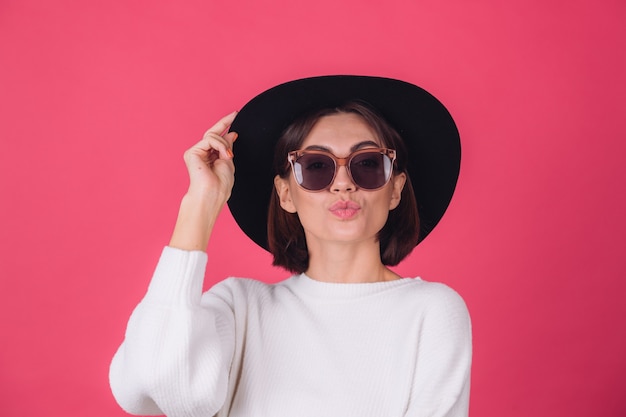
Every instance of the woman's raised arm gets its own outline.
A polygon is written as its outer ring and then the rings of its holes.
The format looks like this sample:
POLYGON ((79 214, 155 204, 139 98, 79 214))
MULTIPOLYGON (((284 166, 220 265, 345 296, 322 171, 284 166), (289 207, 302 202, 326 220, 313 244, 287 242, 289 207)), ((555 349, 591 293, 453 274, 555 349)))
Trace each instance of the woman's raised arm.
POLYGON ((205 252, 214 223, 230 195, 234 180, 232 145, 237 133, 226 133, 236 114, 231 113, 206 132, 202 140, 185 152, 184 158, 189 172, 190 182, 188 191, 183 198, 175 228, 169 246, 164 249, 146 294, 133 312, 129 320, 124 340, 113 358, 110 369, 110 385, 116 400, 128 412, 141 415, 196 416, 214 415, 222 405, 226 396, 229 374, 235 344, 233 306, 228 297, 207 296, 205 303, 201 302, 207 256, 205 252))
POLYGON ((189 174, 190 181, 189 188, 182 200, 176 224, 169 245, 174 248, 186 250, 206 250, 211 232, 218 215, 229 197, 234 183, 234 170, 232 144, 238 135, 234 132, 226 133, 236 115, 236 111, 223 118, 205 133, 202 140, 185 152, 184 158, 189 174))

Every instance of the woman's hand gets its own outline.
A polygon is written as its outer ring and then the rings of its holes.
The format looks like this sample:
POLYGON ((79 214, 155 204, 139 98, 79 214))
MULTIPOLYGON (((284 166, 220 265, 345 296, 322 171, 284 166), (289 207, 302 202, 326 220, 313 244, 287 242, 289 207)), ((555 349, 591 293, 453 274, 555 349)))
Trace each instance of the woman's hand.
POLYGON ((214 224, 222 208, 230 196, 234 181, 234 170, 232 144, 238 135, 234 132, 226 133, 237 113, 233 112, 219 121, 205 133, 202 140, 185 152, 184 159, 189 173, 190 183, 188 191, 182 200, 176 224, 169 246, 185 250, 206 250, 214 224))
POLYGON ((238 135, 234 132, 226 133, 237 113, 233 112, 223 118, 207 131, 199 142, 185 152, 184 159, 189 173, 190 183, 188 194, 204 198, 217 198, 222 201, 222 205, 228 200, 234 183, 234 170, 232 144, 238 135))

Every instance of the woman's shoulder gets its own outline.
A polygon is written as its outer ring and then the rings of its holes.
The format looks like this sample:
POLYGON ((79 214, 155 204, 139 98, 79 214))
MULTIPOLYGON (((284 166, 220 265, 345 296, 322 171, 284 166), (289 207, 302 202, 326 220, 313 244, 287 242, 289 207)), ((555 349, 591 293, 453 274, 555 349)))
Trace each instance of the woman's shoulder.
POLYGON ((447 297, 460 297, 457 291, 448 285, 442 282, 426 280, 420 277, 413 278, 404 278, 403 281, 407 283, 406 289, 413 292, 436 296, 447 297))
POLYGON ((459 293, 451 287, 441 282, 429 281, 419 278, 414 278, 406 279, 407 284, 403 289, 403 296, 415 299, 415 303, 427 308, 436 310, 455 311, 460 313, 467 314, 467 307, 465 301, 459 293))
POLYGON ((219 297, 226 301, 231 300, 247 300, 265 298, 272 294, 281 281, 275 284, 262 281, 258 279, 242 277, 229 277, 216 283, 208 290, 204 294, 203 298, 212 297, 219 297))

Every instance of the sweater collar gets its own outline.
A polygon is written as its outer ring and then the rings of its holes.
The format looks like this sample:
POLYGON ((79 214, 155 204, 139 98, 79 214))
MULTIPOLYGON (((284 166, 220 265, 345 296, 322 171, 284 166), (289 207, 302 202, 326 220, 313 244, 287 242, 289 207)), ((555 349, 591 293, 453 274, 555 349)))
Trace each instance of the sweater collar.
POLYGON ((332 283, 315 280, 303 273, 291 277, 284 283, 289 287, 296 292, 318 297, 343 299, 350 298, 354 298, 377 294, 393 289, 401 287, 421 279, 419 278, 404 278, 388 281, 369 283, 332 283))

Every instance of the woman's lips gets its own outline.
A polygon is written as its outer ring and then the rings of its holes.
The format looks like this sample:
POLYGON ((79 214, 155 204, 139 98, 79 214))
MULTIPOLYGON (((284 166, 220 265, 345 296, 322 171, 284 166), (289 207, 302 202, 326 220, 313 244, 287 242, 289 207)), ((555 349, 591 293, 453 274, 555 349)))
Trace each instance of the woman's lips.
POLYGON ((361 209, 360 205, 352 201, 338 201, 332 205, 329 209, 330 212, 336 216, 342 219, 349 219, 355 216, 360 209, 361 209))

